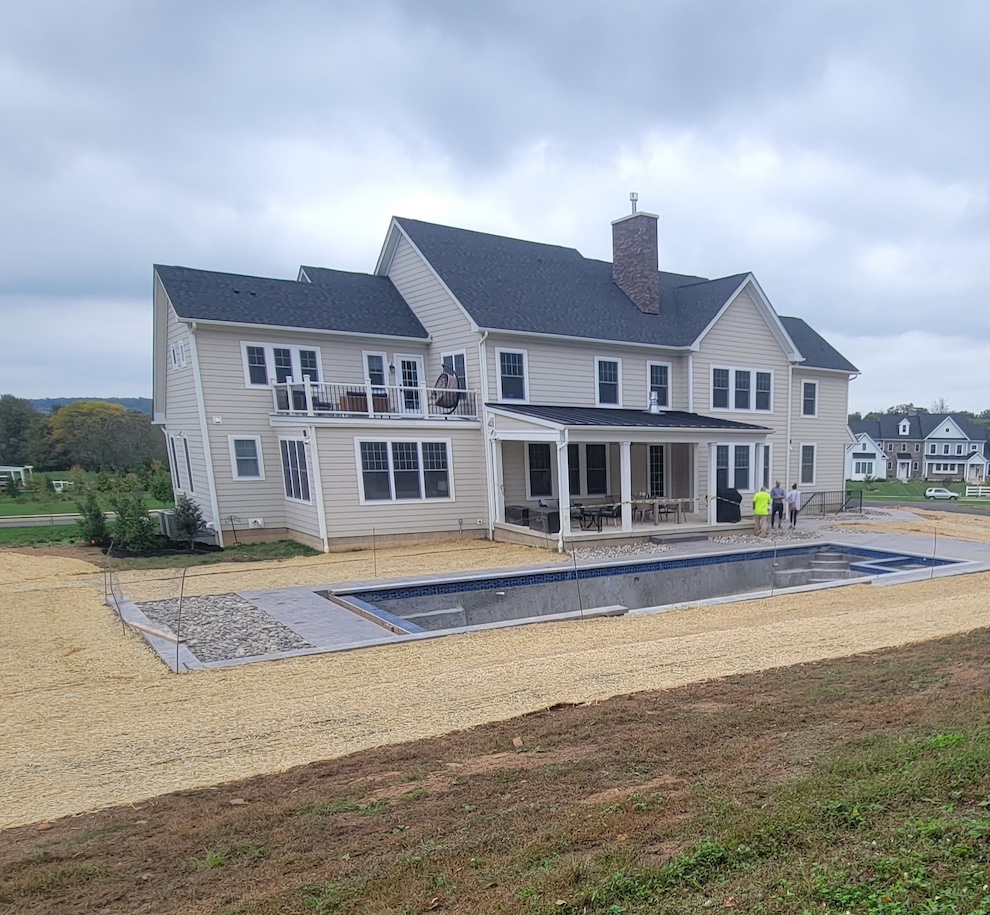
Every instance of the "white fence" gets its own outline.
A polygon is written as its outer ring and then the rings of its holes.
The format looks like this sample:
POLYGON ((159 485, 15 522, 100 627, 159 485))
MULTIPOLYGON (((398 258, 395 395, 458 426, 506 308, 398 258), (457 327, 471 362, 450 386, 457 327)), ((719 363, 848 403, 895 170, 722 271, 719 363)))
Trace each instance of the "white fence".
POLYGON ((976 486, 968 485, 966 488, 966 497, 986 498, 990 498, 990 486, 976 486))

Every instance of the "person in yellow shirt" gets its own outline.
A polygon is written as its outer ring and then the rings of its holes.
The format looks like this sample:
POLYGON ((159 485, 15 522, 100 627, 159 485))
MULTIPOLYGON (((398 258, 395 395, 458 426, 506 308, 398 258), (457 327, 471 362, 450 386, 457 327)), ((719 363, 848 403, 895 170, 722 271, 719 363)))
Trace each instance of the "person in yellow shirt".
POLYGON ((771 497, 764 485, 753 497, 754 527, 755 533, 760 536, 767 536, 767 525, 771 502, 771 497))

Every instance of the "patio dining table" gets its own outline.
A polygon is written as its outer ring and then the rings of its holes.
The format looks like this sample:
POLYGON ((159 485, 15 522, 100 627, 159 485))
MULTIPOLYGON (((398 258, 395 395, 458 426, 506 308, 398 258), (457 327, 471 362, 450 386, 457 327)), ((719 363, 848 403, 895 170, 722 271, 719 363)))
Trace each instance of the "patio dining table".
POLYGON ((694 500, 687 498, 661 498, 657 499, 634 499, 632 503, 634 507, 640 506, 644 516, 648 513, 652 515, 653 523, 658 524, 662 513, 666 519, 672 511, 675 514, 675 523, 683 523, 685 519, 684 505, 694 500))

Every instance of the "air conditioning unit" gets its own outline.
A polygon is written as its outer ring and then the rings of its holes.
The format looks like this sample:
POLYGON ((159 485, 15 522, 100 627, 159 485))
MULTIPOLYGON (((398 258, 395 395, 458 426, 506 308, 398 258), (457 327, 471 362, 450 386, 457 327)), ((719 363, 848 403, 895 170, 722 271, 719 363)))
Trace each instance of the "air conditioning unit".
POLYGON ((171 540, 177 540, 177 534, 175 511, 169 510, 167 511, 160 511, 158 515, 162 535, 171 540))

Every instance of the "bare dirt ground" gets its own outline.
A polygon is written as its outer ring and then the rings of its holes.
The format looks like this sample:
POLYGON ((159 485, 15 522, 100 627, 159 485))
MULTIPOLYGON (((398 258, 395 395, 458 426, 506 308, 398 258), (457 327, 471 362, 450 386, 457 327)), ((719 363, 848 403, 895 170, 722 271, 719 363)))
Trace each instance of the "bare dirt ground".
MULTIPOLYGON (((178 676, 171 674, 136 635, 124 631, 104 604, 102 571, 81 560, 34 551, 0 551, 0 753, 0 828, 54 819, 110 805, 135 802, 175 790, 214 785, 376 747, 435 736, 568 703, 591 703, 610 697, 927 640, 988 625, 985 597, 990 573, 883 588, 855 587, 643 616, 516 628, 178 676)), ((208 593, 468 569, 499 568, 554 561, 554 554, 513 546, 463 543, 377 554, 340 554, 238 567, 216 566, 190 571, 186 593, 208 593)), ((175 595, 174 572, 123 572, 124 593, 139 599, 175 595)))
POLYGON ((990 542, 990 516, 975 514, 964 514, 961 509, 957 511, 940 511, 912 507, 910 511, 914 518, 899 518, 895 520, 864 520, 839 526, 851 529, 882 532, 889 531, 923 535, 930 538, 936 532, 938 537, 952 539, 980 542, 990 542))

